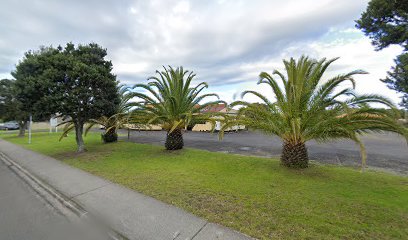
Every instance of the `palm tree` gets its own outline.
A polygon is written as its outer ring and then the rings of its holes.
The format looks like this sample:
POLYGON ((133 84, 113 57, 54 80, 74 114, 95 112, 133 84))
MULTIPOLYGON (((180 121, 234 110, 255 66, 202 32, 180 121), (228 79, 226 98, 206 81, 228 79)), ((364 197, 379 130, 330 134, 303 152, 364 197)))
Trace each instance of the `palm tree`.
POLYGON ((209 86, 204 81, 194 87, 190 86, 193 79, 196 75, 192 72, 183 69, 183 67, 178 67, 175 69, 169 66, 168 68, 164 67, 164 71, 155 71, 159 75, 150 77, 147 84, 137 84, 133 88, 140 88, 148 93, 135 92, 133 96, 142 100, 138 105, 137 109, 132 112, 136 117, 137 124, 142 120, 145 124, 160 124, 167 132, 165 146, 167 150, 174 150, 181 149, 184 144, 183 142, 182 129, 186 128, 191 121, 213 121, 211 113, 202 113, 202 110, 208 106, 225 102, 220 100, 212 101, 199 105, 203 100, 209 97, 215 97, 219 99, 218 95, 213 93, 207 94, 200 93, 209 86))
POLYGON ((118 138, 117 130, 124 126, 128 121, 129 115, 125 113, 118 113, 109 117, 103 116, 97 119, 90 119, 87 126, 85 131, 85 135, 88 135, 87 134, 92 127, 96 125, 101 125, 105 129, 104 133, 101 134, 101 137, 104 143, 117 142, 118 138))
POLYGON ((132 102, 129 101, 133 98, 132 94, 129 90, 129 88, 124 85, 118 85, 118 92, 120 97, 120 101, 118 105, 114 114, 108 117, 107 116, 103 116, 97 119, 90 119, 89 123, 86 129, 85 134, 87 134, 90 129, 95 125, 100 125, 104 127, 105 131, 101 136, 104 143, 117 142, 118 137, 117 130, 123 127, 128 123, 130 115, 130 109, 134 106, 132 102))
POLYGON ((371 131, 386 131, 395 132, 403 135, 408 139, 408 131, 398 124, 396 120, 397 111, 370 107, 370 103, 381 104, 393 110, 397 110, 392 103, 384 97, 376 95, 358 95, 354 92, 355 84, 354 75, 367 73, 359 70, 344 74, 340 74, 323 82, 323 76, 330 64, 334 62, 337 58, 329 60, 323 59, 316 61, 303 56, 296 61, 292 57, 289 61, 283 60, 286 75, 276 70, 271 75, 265 72, 261 72, 258 84, 268 85, 274 93, 274 100, 272 101, 262 94, 255 91, 246 91, 242 93, 242 97, 251 93, 260 99, 262 103, 250 103, 243 101, 236 101, 230 106, 242 106, 235 118, 230 120, 224 125, 222 130, 234 124, 242 124, 265 133, 279 136, 283 142, 283 148, 281 156, 281 163, 285 166, 295 168, 308 168, 308 154, 305 142, 314 139, 322 142, 333 139, 351 139, 360 146, 363 168, 365 165, 366 155, 364 146, 358 135, 371 131), (351 83, 350 88, 343 85, 347 82, 351 83))
MULTIPOLYGON (((116 142, 118 137, 117 130, 122 127, 128 122, 130 111, 133 105, 133 103, 129 101, 132 99, 132 94, 129 90, 129 88, 124 85, 119 85, 117 90, 120 98, 120 102, 116 107, 115 113, 110 116, 102 116, 96 119, 90 119, 87 123, 85 131, 85 135, 96 125, 101 125, 106 130, 101 135, 102 139, 104 143, 116 142)), ((74 124, 70 119, 61 123, 60 125, 64 125, 64 129, 62 134, 60 138, 60 142, 70 131, 74 130, 74 124)))

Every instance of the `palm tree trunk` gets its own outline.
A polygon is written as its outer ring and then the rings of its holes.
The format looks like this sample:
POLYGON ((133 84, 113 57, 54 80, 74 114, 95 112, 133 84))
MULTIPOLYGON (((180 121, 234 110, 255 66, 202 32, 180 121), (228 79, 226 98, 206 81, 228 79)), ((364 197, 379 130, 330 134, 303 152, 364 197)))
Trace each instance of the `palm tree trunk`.
POLYGON ((182 131, 181 129, 176 129, 171 132, 168 131, 167 134, 166 139, 165 146, 167 150, 175 150, 182 149, 184 145, 182 131))
POLYGON ((117 142, 118 138, 118 136, 116 132, 116 128, 111 128, 110 130, 102 134, 102 139, 104 143, 106 143, 117 142))
POLYGON ((308 156, 308 152, 305 143, 301 142, 297 143, 292 143, 284 141, 283 146, 283 148, 281 158, 281 162, 284 166, 292 168, 307 168, 309 159, 308 156))

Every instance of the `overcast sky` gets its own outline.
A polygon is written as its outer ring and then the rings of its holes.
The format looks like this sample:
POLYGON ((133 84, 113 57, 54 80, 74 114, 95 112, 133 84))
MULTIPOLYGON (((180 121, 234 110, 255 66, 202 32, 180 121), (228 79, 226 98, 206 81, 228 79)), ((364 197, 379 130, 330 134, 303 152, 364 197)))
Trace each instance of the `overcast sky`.
POLYGON ((209 1, 147 0, 134 1, 118 0, 58 1, 54 0, 2 0, 0 11, 0 78, 11 77, 10 72, 26 50, 37 49, 41 45, 63 45, 68 42, 85 44, 91 42, 95 42, 108 49, 108 57, 113 63, 115 73, 120 81, 130 85, 144 81, 163 65, 182 66, 197 73, 197 81, 207 81, 210 86, 209 91, 218 93, 223 99, 230 102, 235 94, 247 89, 265 90, 256 85, 260 71, 271 72, 282 67, 282 59, 306 54, 314 58, 326 58, 341 57, 330 69, 329 75, 360 69, 367 70, 371 74, 357 77, 357 91, 361 93, 380 93, 398 102, 398 95, 387 88, 379 79, 384 78, 386 73, 393 64, 393 59, 402 50, 397 47, 392 47, 376 52, 366 37, 354 27, 354 22, 366 7, 368 1, 364 0, 220 0, 209 1))

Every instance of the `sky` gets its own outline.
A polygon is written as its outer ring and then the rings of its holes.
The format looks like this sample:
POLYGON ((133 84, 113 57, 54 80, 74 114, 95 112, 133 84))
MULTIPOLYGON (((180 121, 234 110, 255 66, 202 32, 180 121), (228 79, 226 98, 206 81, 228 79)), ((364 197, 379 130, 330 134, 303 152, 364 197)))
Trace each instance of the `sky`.
MULTIPOLYGON (((11 78, 10 73, 26 51, 49 45, 57 46, 72 42, 76 44, 84 44, 95 42, 108 49, 108 57, 112 62, 114 67, 113 71, 121 82, 128 85, 147 82, 147 78, 152 75, 164 65, 181 66, 197 74, 195 84, 205 80, 209 85, 208 92, 218 93, 222 99, 231 102, 244 90, 257 90, 272 98, 272 92, 264 86, 257 84, 259 73, 263 71, 271 73, 274 69, 282 70, 282 59, 297 58, 305 54, 315 59, 340 57, 329 70, 325 78, 361 68, 370 74, 357 76, 357 93, 380 93, 398 103, 399 95, 389 89, 380 81, 393 64, 393 60, 402 50, 397 46, 392 46, 380 51, 375 51, 368 38, 355 28, 355 21, 366 8, 368 0, 218 0, 152 0, 148 1, 110 0, 72 0, 68 1, 48 0, 2 0, 0 11, 2 18, 0 22, 0 78, 11 78)), ((250 97, 244 100, 257 101, 250 97)))

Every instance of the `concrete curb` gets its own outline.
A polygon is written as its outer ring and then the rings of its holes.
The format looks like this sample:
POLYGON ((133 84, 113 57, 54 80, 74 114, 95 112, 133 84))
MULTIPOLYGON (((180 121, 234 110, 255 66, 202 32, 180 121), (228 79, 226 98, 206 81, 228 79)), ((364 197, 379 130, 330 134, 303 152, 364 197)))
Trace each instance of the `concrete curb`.
POLYGON ((57 190, 53 188, 39 179, 20 165, 14 161, 9 158, 6 154, 0 152, 0 158, 5 164, 9 168, 18 176, 25 182, 49 204, 66 217, 69 221, 77 223, 81 222, 85 222, 94 226, 98 225, 99 229, 106 229, 105 233, 109 239, 114 240, 127 240, 129 239, 117 232, 113 229, 105 224, 94 216, 91 216, 88 211, 87 211, 74 201, 65 196, 57 190))

